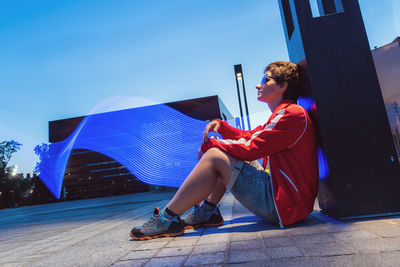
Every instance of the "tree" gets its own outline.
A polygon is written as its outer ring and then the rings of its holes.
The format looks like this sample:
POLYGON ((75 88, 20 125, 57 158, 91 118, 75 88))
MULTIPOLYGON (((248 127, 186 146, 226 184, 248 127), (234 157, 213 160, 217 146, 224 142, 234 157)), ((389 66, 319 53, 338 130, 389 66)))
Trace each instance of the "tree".
POLYGON ((13 140, 9 140, 11 141, 4 141, 0 143, 0 181, 5 178, 5 174, 6 168, 8 163, 11 158, 12 154, 18 151, 22 145, 22 144, 19 143, 13 140))
POLYGON ((40 177, 41 170, 45 167, 48 162, 49 156, 49 148, 50 148, 49 144, 43 143, 35 146, 34 151, 37 156, 38 154, 39 160, 36 164, 34 172, 35 172, 32 179, 32 184, 34 188, 32 196, 32 204, 47 203, 59 201, 54 196, 43 182, 40 177))
POLYGON ((8 174, 6 174, 6 168, 8 163, 11 158, 12 154, 18 151, 22 145, 14 140, 9 140, 11 141, 4 141, 0 143, 0 208, 6 206, 7 206, 7 202, 10 197, 10 186, 9 179, 6 179, 8 174))
POLYGON ((34 149, 35 154, 38 155, 39 159, 39 160, 36 164, 35 169, 35 173, 38 173, 39 175, 41 167, 44 165, 49 156, 49 145, 45 143, 41 143, 40 145, 36 145, 34 149))

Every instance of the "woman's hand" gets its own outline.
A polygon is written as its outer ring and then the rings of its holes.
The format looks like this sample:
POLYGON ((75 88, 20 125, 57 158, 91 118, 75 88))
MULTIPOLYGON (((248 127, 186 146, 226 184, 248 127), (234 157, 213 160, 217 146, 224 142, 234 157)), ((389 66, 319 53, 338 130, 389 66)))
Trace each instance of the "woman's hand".
POLYGON ((218 132, 220 125, 218 121, 217 120, 213 120, 208 124, 207 125, 203 133, 203 143, 206 143, 208 139, 208 135, 210 131, 213 132, 218 132))
POLYGON ((200 160, 204 153, 201 148, 201 146, 198 151, 198 160, 200 160))

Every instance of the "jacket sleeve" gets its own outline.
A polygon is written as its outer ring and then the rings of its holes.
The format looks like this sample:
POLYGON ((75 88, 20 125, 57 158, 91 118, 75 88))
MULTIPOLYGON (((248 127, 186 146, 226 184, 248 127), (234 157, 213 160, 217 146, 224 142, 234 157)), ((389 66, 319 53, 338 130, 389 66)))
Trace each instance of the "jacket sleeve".
POLYGON ((241 160, 255 160, 275 153, 294 145, 303 135, 307 127, 307 119, 303 109, 297 107, 302 111, 292 109, 291 111, 283 109, 279 111, 273 119, 264 128, 252 133, 249 139, 243 137, 236 140, 230 139, 220 139, 210 138, 207 142, 202 144, 201 148, 204 153, 210 148, 215 147, 241 160))
POLYGON ((262 129, 263 129, 263 126, 259 126, 252 130, 241 130, 231 126, 225 121, 219 120, 221 119, 216 119, 220 125, 218 132, 223 138, 224 139, 236 139, 245 138, 246 140, 250 139, 253 133, 262 129))

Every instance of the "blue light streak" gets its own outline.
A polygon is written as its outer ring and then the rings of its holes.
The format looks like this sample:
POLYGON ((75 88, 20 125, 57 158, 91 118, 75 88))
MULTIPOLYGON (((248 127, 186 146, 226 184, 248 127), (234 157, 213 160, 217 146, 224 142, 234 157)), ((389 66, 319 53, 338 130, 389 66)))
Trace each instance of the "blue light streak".
MULTIPOLYGON (((314 119, 314 127, 316 126, 315 122, 318 118, 317 114, 316 105, 314 99, 310 97, 300 97, 298 100, 298 104, 304 108, 308 113, 310 116, 312 121, 314 119)), ((321 144, 318 144, 318 159, 319 175, 319 179, 326 179, 329 175, 330 173, 327 160, 325 153, 321 147, 321 144)), ((318 128, 316 132, 317 134, 318 132, 318 128)))
POLYGON ((208 122, 194 119, 183 114, 165 105, 154 105, 139 108, 89 115, 85 117, 71 135, 65 141, 49 144, 48 155, 42 157, 42 161, 39 167, 40 177, 49 189, 56 197, 60 198, 65 169, 72 149, 86 149, 101 153, 117 161, 140 180, 148 184, 175 187, 179 187, 197 163, 197 152, 202 140, 202 133, 208 122))

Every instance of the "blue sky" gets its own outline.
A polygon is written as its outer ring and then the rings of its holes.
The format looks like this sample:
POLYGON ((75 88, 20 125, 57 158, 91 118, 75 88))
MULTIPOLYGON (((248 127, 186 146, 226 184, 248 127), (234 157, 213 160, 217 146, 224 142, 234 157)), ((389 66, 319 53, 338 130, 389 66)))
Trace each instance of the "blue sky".
MULTIPOLYGON (((17 164, 20 172, 31 172, 37 160, 32 149, 37 144, 48 141, 48 121, 89 114, 98 103, 107 103, 108 107, 121 105, 121 99, 125 99, 124 105, 133 107, 150 101, 159 103, 218 94, 235 117, 239 115, 233 69, 233 65, 240 63, 243 67, 250 113, 258 113, 257 123, 267 119, 266 105, 257 102, 254 86, 260 80, 264 66, 271 61, 288 59, 278 4, 278 0, 226 1, 204 0, 200 1, 178 0, 160 1, 11 1, 0 0, 0 87, 2 98, 0 106, 0 141, 13 139, 23 144, 23 148, 13 156, 10 165, 17 164)), ((371 0, 359 0, 371 47, 387 44, 400 34, 400 0, 375 1, 371 0)))

